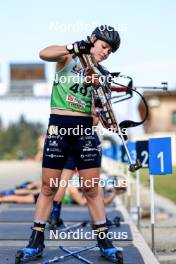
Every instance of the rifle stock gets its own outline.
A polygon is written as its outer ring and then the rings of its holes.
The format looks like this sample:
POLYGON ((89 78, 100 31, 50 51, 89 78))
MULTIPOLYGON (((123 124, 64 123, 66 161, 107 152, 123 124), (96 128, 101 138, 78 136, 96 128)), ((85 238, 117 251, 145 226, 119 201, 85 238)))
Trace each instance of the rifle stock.
MULTIPOLYGON (((98 98, 101 104, 100 103, 101 108, 99 108, 98 112, 100 120, 103 126, 107 129, 111 129, 114 133, 118 133, 121 139, 126 151, 130 165, 129 168, 130 171, 135 171, 139 169, 141 167, 139 161, 133 162, 127 146, 126 141, 128 139, 126 134, 123 134, 121 128, 118 123, 116 119, 113 111, 111 102, 110 98, 111 90, 110 84, 107 82, 101 83, 98 77, 98 80, 91 83, 93 87, 93 98, 95 106, 96 104, 96 99, 98 98)), ((79 56, 80 62, 82 66, 85 71, 85 75, 91 78, 92 78, 96 75, 100 76, 102 75, 100 71, 98 70, 97 65, 95 65, 92 59, 91 55, 81 55, 83 56, 79 56)), ((122 89, 126 91, 128 87, 121 87, 122 89)))

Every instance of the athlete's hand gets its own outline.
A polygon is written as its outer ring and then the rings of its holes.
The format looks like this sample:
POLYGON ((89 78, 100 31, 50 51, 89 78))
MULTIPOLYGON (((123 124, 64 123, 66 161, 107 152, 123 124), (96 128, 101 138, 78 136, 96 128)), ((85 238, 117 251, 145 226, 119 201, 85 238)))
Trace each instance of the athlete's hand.
POLYGON ((74 43, 73 43, 71 48, 68 47, 71 45, 67 45, 67 50, 68 50, 70 54, 74 54, 80 56, 78 55, 86 54, 90 54, 90 49, 95 45, 89 40, 80 40, 82 41, 78 41, 74 43))

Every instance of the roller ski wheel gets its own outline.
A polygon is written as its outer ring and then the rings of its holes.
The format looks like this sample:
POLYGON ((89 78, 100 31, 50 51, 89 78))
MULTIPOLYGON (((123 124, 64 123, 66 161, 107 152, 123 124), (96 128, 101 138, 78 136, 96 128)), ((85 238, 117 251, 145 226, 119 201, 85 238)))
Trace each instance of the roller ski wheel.
POLYGON ((42 257, 43 249, 43 248, 41 249, 37 248, 39 249, 29 248, 24 248, 24 249, 17 251, 17 253, 15 259, 15 264, 25 263, 29 261, 35 260, 42 257))
POLYGON ((100 255, 104 258, 114 263, 119 264, 123 264, 123 250, 122 248, 118 248, 114 247, 115 248, 111 248, 103 249, 105 248, 100 248, 100 255))

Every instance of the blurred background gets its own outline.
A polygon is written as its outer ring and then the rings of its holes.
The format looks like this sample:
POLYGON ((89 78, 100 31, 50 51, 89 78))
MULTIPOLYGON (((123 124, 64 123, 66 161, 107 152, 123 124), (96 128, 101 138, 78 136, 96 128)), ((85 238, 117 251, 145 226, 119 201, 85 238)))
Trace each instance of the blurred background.
MULTIPOLYGON (((176 161, 175 157, 176 143, 175 133, 176 123, 176 81, 175 77, 176 63, 175 12, 176 4, 174 0, 164 1, 149 1, 145 2, 133 1, 117 1, 109 0, 106 4, 90 0, 85 6, 82 1, 62 3, 54 0, 50 1, 31 1, 27 3, 21 0, 8 1, 1 3, 0 16, 0 34, 1 38, 0 61, 0 160, 41 160, 42 150, 50 109, 50 96, 55 70, 55 63, 46 63, 39 59, 39 51, 48 45, 69 43, 86 38, 96 26, 103 24, 113 25, 119 32, 121 37, 121 45, 118 51, 110 56, 104 65, 109 71, 118 71, 133 78, 134 84, 147 100, 149 107, 149 116, 144 125, 128 130, 130 140, 147 139, 151 137, 172 136, 172 144, 173 166, 176 161), (144 89, 139 87, 147 87, 160 86, 162 82, 168 82, 168 92, 160 90, 144 89)), ((141 120, 145 111, 140 98, 135 95, 130 100, 114 105, 115 113, 119 122, 125 119, 141 120)), ((119 142, 118 136, 113 136, 114 142, 119 142)))
MULTIPOLYGON (((119 31, 121 38, 121 45, 118 51, 110 56, 104 65, 108 70, 120 72, 132 77, 135 85, 147 100, 149 107, 149 117, 143 126, 129 129, 129 140, 147 139, 151 137, 171 136, 172 143, 173 167, 176 162, 176 94, 176 36, 175 32, 176 18, 175 14, 176 8, 176 1, 172 0, 165 1, 111 0, 106 2, 90 0, 86 2, 80 1, 59 1, 53 0, 39 1, 6 0, 1 3, 0 14, 0 142, 0 189, 11 187, 24 180, 35 179, 40 176, 40 165, 42 154, 42 150, 50 109, 50 96, 55 69, 55 63, 45 63, 39 59, 39 51, 49 45, 65 44, 86 38, 96 26, 107 24, 113 26, 119 31), (139 88, 143 86, 147 87, 160 86, 162 82, 168 82, 168 92, 164 91, 139 88)), ((135 94, 130 100, 115 105, 114 108, 118 122, 127 119, 140 120, 144 114, 143 104, 135 94)), ((176 174, 156 178, 156 191, 176 204, 176 174)), ((143 184, 148 187, 148 173, 145 169, 142 175, 143 184)), ((113 136, 113 140, 109 139, 110 144, 116 144, 119 140, 113 136)))
MULTIPOLYGON (((86 38, 96 26, 103 24, 113 25, 119 32, 121 37, 121 46, 117 53, 111 55, 104 65, 111 71, 119 71, 132 77, 136 86, 158 86, 164 81, 168 82, 169 92, 156 92, 152 90, 141 90, 148 102, 150 109, 148 120, 145 125, 129 130, 129 135, 133 138, 140 137, 147 133, 171 133, 175 131, 176 125, 176 106, 175 102, 176 96, 176 84, 175 73, 176 65, 175 10, 176 4, 174 0, 164 1, 149 1, 145 2, 133 1, 116 1, 111 0, 106 3, 95 2, 91 0, 86 5, 81 1, 62 3, 54 0, 50 1, 31 1, 27 3, 21 0, 7 1, 1 4, 0 17, 0 34, 1 38, 0 61, 0 159, 19 159, 34 158, 40 148, 37 142, 42 143, 40 136, 44 134, 46 129, 50 110, 50 102, 49 98, 54 77, 55 63, 45 63, 39 59, 39 51, 46 46, 54 44, 64 44, 86 38)), ((118 122, 125 118, 139 120, 144 111, 143 107, 138 97, 134 96, 131 100, 114 106, 118 122)))

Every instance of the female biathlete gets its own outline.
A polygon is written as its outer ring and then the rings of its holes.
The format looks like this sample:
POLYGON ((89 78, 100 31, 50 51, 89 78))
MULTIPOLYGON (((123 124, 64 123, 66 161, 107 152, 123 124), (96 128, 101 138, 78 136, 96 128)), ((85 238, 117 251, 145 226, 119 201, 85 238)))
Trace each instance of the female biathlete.
POLYGON ((101 153, 94 133, 90 133, 92 130, 93 120, 91 111, 92 86, 84 86, 81 77, 75 84, 75 76, 79 76, 85 78, 84 71, 79 61, 78 56, 85 54, 91 54, 99 70, 103 70, 99 63, 107 59, 111 52, 115 52, 119 48, 120 42, 120 38, 118 33, 113 27, 107 26, 100 26, 95 29, 88 41, 81 40, 69 45, 61 46, 56 45, 47 47, 40 52, 40 58, 46 61, 57 63, 57 68, 53 85, 51 99, 51 111, 44 148, 42 168, 42 185, 41 192, 37 201, 33 229, 28 245, 17 253, 16 258, 16 263, 20 263, 24 260, 30 260, 42 255, 44 247, 44 231, 46 223, 49 217, 54 196, 57 190, 56 186, 52 186, 50 180, 58 178, 60 179, 63 168, 68 156, 73 153, 76 165, 79 175, 83 181, 83 193, 87 200, 88 208, 90 214, 93 222, 93 227, 97 232, 97 240, 101 255, 111 261, 118 263, 122 263, 122 252, 113 246, 111 239, 109 237, 106 221, 103 197, 98 190, 98 186, 100 170, 101 153))

